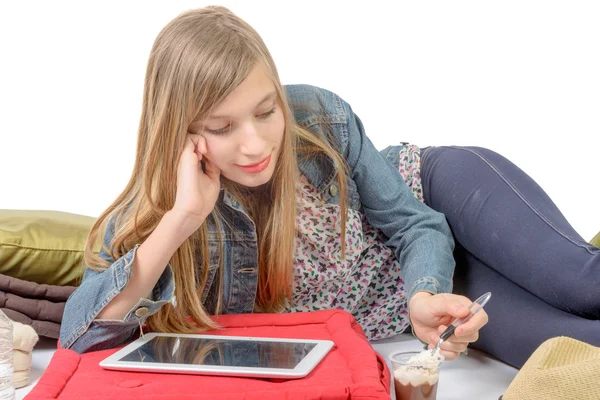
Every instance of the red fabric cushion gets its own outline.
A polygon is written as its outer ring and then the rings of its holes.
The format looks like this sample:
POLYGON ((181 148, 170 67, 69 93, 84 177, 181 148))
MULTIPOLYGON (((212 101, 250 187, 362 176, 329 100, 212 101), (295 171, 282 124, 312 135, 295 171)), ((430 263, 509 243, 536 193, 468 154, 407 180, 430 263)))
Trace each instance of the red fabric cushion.
POLYGON ((321 339, 331 339, 336 345, 316 368, 304 379, 282 380, 194 375, 148 373, 113 371, 103 369, 98 365, 101 360, 117 350, 113 349, 88 353, 80 355, 69 349, 58 349, 40 380, 25 399, 30 400, 53 399, 69 400, 92 399, 134 399, 155 400, 176 399, 253 400, 276 399, 296 400, 305 399, 390 399, 390 373, 384 359, 375 352, 367 340, 361 328, 350 314, 339 310, 304 313, 223 315, 216 320, 227 329, 206 332, 211 334, 321 339))

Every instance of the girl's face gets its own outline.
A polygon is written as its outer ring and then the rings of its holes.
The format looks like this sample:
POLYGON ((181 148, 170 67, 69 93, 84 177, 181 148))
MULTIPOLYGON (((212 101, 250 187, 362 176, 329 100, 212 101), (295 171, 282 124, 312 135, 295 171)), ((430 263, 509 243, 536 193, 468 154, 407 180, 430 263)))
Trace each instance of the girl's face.
POLYGON ((263 65, 257 65, 241 84, 222 101, 205 120, 196 121, 189 126, 189 133, 203 136, 206 146, 204 157, 219 168, 223 176, 239 184, 249 187, 256 187, 268 182, 272 177, 281 147, 285 124, 283 113, 277 100, 276 89, 263 65))

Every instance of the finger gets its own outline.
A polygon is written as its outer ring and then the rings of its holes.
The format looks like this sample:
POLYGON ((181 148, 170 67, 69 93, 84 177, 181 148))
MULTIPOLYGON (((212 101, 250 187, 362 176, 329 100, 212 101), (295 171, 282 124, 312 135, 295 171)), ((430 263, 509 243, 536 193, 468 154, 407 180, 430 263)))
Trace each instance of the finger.
MULTIPOLYGON (((441 348, 440 349, 439 353, 443 356, 445 360, 453 360, 457 358, 464 350, 460 351, 461 352, 457 351, 448 350, 441 348)), ((430 349, 434 347, 432 346, 431 346, 430 349)))
POLYGON ((488 321, 488 314, 483 310, 481 310, 475 314, 464 324, 458 327, 455 331, 454 335, 458 337, 467 336, 471 335, 479 331, 488 321))
POLYGON ((461 353, 445 351, 440 351, 440 354, 443 355, 445 360, 450 361, 457 359, 460 354, 461 353))
POLYGON ((469 299, 463 296, 448 294, 444 294, 442 295, 437 295, 432 297, 429 306, 431 311, 434 315, 441 316, 449 315, 455 318, 462 318, 468 315, 469 312, 468 307, 471 303, 469 299))
POLYGON ((185 141, 184 146, 180 160, 180 164, 185 159, 186 159, 193 154, 195 155, 195 145, 192 140, 188 137, 185 141))
POLYGON ((459 337, 453 336, 449 339, 447 340, 457 343, 472 343, 478 340, 479 336, 478 332, 472 334, 467 336, 463 336, 459 337))
POLYGON ((203 155, 207 153, 207 145, 205 137, 201 136, 203 135, 198 135, 198 139, 197 146, 198 152, 203 155))
MULTIPOLYGON (((453 341, 448 340, 443 342, 440 347, 440 350, 459 353, 463 351, 467 348, 468 343, 455 342, 453 341)), ((435 335, 432 335, 431 338, 433 340, 439 340, 439 336, 435 335)), ((430 345, 429 347, 433 348, 434 346, 430 345)))
MULTIPOLYGON (((467 347, 468 343, 460 343, 448 341, 444 341, 440 347, 440 351, 447 351, 456 353, 460 353, 464 351, 467 347)), ((436 346, 430 345, 426 347, 429 349, 432 349, 436 346)))
MULTIPOLYGON (((465 331, 463 330, 460 335, 455 334, 459 329, 463 327, 463 325, 461 325, 448 340, 451 340, 455 342, 470 343, 477 341, 479 337, 478 330, 470 334, 470 330, 465 331)), ((445 331, 447 327, 444 325, 440 325, 438 328, 439 335, 445 331)))
POLYGON ((436 333, 434 328, 422 328, 424 329, 419 329, 417 333, 415 330, 415 334, 420 340, 429 344, 433 342, 429 340, 432 333, 436 333))
POLYGON ((449 341, 447 341, 442 343, 440 347, 441 350, 452 352, 460 353, 466 350, 468 346, 468 343, 464 343, 449 341))
POLYGON ((184 149, 188 150, 192 149, 191 150, 195 149, 196 144, 195 143, 192 138, 188 135, 188 136, 185 141, 184 148, 184 149))
POLYGON ((205 172, 207 176, 212 179, 217 179, 220 175, 220 169, 206 158, 204 159, 205 167, 205 172))
POLYGON ((190 141, 191 140, 195 147, 197 144, 199 140, 200 135, 188 132, 187 137, 190 141))
POLYGON ((188 134, 184 147, 184 152, 188 151, 192 151, 198 158, 198 162, 202 160, 202 154, 200 154, 197 150, 197 143, 198 141, 197 136, 199 135, 188 134))

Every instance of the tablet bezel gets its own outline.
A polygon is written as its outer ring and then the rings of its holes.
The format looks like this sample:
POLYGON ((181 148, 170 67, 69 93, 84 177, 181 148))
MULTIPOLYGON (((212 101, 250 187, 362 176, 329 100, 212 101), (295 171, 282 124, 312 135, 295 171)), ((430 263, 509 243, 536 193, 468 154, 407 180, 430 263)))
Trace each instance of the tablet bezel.
POLYGON ((237 336, 193 334, 159 333, 148 333, 99 362, 100 367, 113 370, 146 372, 194 374, 207 375, 235 376, 268 378, 285 378, 290 379, 306 377, 334 346, 333 342, 329 340, 323 340, 288 338, 237 336), (206 338, 224 340, 233 340, 262 341, 293 343, 316 343, 315 347, 298 363, 294 369, 268 368, 205 365, 197 364, 178 364, 123 361, 119 360, 154 338, 159 336, 177 337, 206 338))

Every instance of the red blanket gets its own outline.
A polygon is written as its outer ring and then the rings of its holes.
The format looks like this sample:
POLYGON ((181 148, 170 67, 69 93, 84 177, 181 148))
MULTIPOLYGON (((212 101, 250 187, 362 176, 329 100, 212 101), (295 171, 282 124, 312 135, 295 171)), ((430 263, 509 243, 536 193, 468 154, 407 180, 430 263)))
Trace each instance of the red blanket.
POLYGON ((117 349, 99 351, 80 355, 71 350, 61 349, 57 350, 39 382, 25 399, 30 400, 53 399, 69 400, 92 399, 109 399, 113 400, 130 399, 158 400, 175 399, 254 400, 277 399, 293 400, 308 399, 390 399, 390 373, 383 358, 375 352, 367 340, 362 330, 351 315, 342 311, 335 310, 304 313, 223 315, 216 320, 227 329, 206 332, 211 334, 299 338, 332 340, 336 345, 316 368, 304 379, 284 380, 211 376, 128 372, 104 370, 98 366, 99 362, 117 349))

